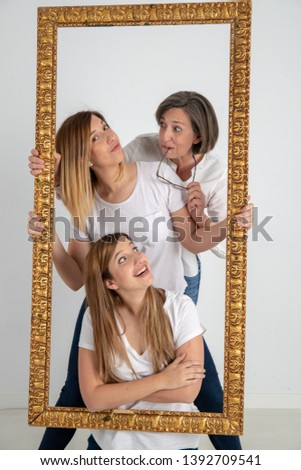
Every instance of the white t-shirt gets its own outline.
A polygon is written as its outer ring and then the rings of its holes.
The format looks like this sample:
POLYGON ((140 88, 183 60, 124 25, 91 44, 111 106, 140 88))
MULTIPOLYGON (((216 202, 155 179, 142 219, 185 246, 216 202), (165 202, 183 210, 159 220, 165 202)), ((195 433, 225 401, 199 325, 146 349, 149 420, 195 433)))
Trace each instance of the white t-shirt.
MULTIPOLYGON (((112 450, 117 449, 149 449, 158 450, 193 448, 198 448, 199 436, 195 434, 177 433, 162 433, 133 431, 93 430, 93 437, 102 449, 112 450)), ((195 305, 187 295, 166 291, 166 298, 164 309, 170 320, 176 349, 191 339, 204 333, 205 329, 200 323, 195 305)), ((130 361, 139 379, 153 374, 152 364, 147 350, 140 356, 129 343, 120 326, 120 332, 130 361)), ((118 407, 122 409, 155 410, 188 412, 197 411, 193 404, 179 403, 155 403, 140 400, 118 407)), ((89 308, 88 308, 83 319, 79 347, 94 350, 93 328, 89 308)), ((114 374, 126 381, 136 380, 133 373, 126 362, 118 356, 115 360, 114 374)))
MULTIPOLYGON (((206 211, 208 215, 215 222, 223 220, 227 214, 227 169, 225 163, 210 152, 204 155, 203 159, 197 165, 195 181, 200 182, 202 190, 205 196, 206 204, 206 211)), ((124 150, 127 160, 131 162, 136 161, 157 161, 162 159, 162 152, 159 145, 159 139, 158 134, 152 134, 145 134, 138 136, 125 147, 124 150)), ((187 276, 193 276, 197 274, 197 264, 195 255, 183 248, 183 256, 184 274, 187 276)), ((225 258, 225 243, 223 242, 210 250, 221 258, 225 258)), ((165 159, 165 162, 170 165, 174 172, 176 171, 176 165, 171 160, 165 159)), ((186 185, 192 181, 192 177, 186 181, 181 183, 181 185, 186 185)))
MULTIPOLYGON (((96 193, 92 215, 87 219, 86 233, 74 231, 74 239, 96 241, 106 234, 121 232, 128 234, 139 248, 147 254, 154 277, 154 286, 170 290, 184 292, 186 285, 182 260, 182 246, 173 230, 170 214, 184 207, 186 203, 186 191, 178 191, 172 186, 159 181, 156 176, 157 164, 152 162, 137 162, 137 183, 132 193, 125 201, 118 203, 111 203, 104 200, 96 193)), ((162 174, 167 180, 174 176, 174 171, 165 163, 162 167, 162 174)), ((180 178, 175 180, 180 184, 180 178)))

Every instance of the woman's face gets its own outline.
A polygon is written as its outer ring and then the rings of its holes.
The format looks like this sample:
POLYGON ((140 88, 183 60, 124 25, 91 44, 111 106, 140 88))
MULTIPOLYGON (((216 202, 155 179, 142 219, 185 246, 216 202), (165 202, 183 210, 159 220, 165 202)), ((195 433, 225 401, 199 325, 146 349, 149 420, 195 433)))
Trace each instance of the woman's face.
POLYGON ((107 287, 116 290, 120 295, 123 292, 127 292, 135 290, 144 290, 153 283, 153 276, 150 270, 149 262, 147 256, 136 247, 133 242, 125 237, 118 241, 112 257, 109 263, 108 267, 112 277, 112 279, 107 282, 107 287))
POLYGON ((159 141, 162 152, 167 158, 179 159, 183 159, 186 157, 191 157, 192 151, 192 146, 200 141, 200 137, 196 135, 192 128, 190 117, 186 111, 180 108, 171 108, 162 115, 159 124, 160 127, 159 132, 159 141))
POLYGON ((109 127, 107 123, 96 116, 92 114, 90 126, 90 145, 91 151, 90 160, 94 167, 102 167, 115 165, 120 163, 123 159, 123 152, 119 142, 119 139, 116 133, 109 127))

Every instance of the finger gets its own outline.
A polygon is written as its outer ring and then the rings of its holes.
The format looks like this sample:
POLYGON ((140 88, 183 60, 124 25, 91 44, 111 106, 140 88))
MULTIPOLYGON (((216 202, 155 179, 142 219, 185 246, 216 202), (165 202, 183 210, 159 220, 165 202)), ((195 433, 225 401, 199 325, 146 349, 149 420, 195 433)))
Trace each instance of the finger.
POLYGON ((42 173, 42 170, 31 170, 30 173, 31 175, 36 176, 42 173))
POLYGON ((199 185, 199 184, 195 185, 192 185, 194 186, 188 185, 187 184, 186 188, 188 191, 188 193, 190 193, 194 191, 200 194, 204 194, 203 193, 199 185))
POLYGON ((43 231, 43 229, 41 228, 33 230, 34 229, 28 228, 28 234, 31 236, 37 237, 41 235, 43 231))
POLYGON ((252 212, 254 207, 254 204, 249 204, 245 206, 241 209, 240 214, 242 214, 246 212, 252 212))
POLYGON ((28 225, 28 230, 27 230, 29 235, 34 236, 40 236, 44 229, 44 224, 42 223, 37 224, 37 225, 30 223, 28 225))
POLYGON ((37 227, 37 229, 44 228, 44 222, 40 221, 39 217, 33 217, 29 219, 28 224, 28 228, 35 230, 37 227))
POLYGON ((240 219, 236 221, 237 225, 242 228, 251 228, 252 226, 252 221, 251 221, 244 219, 242 220, 240 219))
POLYGON ((33 218, 38 218, 38 215, 33 211, 29 211, 28 214, 28 220, 32 219, 33 218))
POLYGON ((197 201, 200 205, 204 206, 204 202, 202 198, 197 195, 194 195, 190 197, 187 200, 187 204, 189 204, 193 202, 193 201, 197 201))
POLYGON ((39 153, 37 149, 32 149, 31 152, 32 155, 35 156, 39 156, 39 153))
POLYGON ((201 186, 200 183, 195 181, 196 182, 190 182, 186 187, 187 189, 194 188, 199 188, 197 189, 201 190, 201 186))
POLYGON ((28 165, 29 168, 33 170, 38 169, 42 169, 44 165, 45 164, 41 164, 34 162, 30 162, 28 165))
POLYGON ((37 156, 33 156, 32 153, 28 158, 29 161, 33 163, 43 164, 43 160, 37 156))
POLYGON ((197 198, 201 200, 203 199, 203 194, 198 191, 192 191, 190 192, 189 192, 187 196, 187 200, 190 200, 194 198, 197 198))

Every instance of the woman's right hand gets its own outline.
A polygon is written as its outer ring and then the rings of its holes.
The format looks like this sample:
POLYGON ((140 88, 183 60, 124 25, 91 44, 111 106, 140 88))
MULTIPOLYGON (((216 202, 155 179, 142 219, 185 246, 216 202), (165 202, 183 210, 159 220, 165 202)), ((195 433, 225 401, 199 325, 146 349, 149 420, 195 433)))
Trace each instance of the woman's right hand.
POLYGON ((33 211, 28 212, 28 223, 27 227, 28 235, 31 237, 39 237, 43 231, 45 226, 43 222, 40 221, 40 217, 33 211))
MULTIPOLYGON (((30 154, 28 158, 29 162, 28 166, 30 170, 30 174, 34 176, 37 176, 42 173, 42 172, 44 168, 44 161, 40 158, 39 157, 39 153, 37 149, 32 149, 30 154)), ((58 186, 59 184, 59 168, 61 159, 61 155, 59 153, 55 152, 54 156, 55 160, 55 174, 56 184, 54 185, 58 186)))
POLYGON ((197 381, 205 377, 205 370, 202 363, 196 360, 184 360, 186 355, 185 352, 179 356, 163 370, 159 373, 160 379, 162 382, 162 390, 170 390, 188 386, 193 384, 197 381))

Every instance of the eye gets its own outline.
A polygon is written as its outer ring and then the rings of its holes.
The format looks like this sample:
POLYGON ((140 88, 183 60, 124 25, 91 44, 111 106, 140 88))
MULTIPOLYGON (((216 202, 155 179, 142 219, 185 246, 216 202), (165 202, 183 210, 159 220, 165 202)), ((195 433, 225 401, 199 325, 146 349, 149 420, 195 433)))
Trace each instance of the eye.
POLYGON ((107 130, 111 128, 110 127, 107 123, 104 123, 103 128, 103 130, 107 130))
POLYGON ((96 142, 99 138, 100 137, 96 134, 95 133, 92 137, 91 142, 92 140, 92 143, 96 142))
POLYGON ((133 252, 136 252, 134 253, 138 252, 139 252, 139 251, 138 247, 134 246, 133 248, 133 252))
POLYGON ((122 264, 126 261, 126 257, 125 256, 121 256, 118 260, 118 264, 122 264))
POLYGON ((163 121, 159 121, 159 127, 162 128, 166 127, 165 122, 163 121))
POLYGON ((182 128, 178 126, 175 126, 174 129, 175 132, 181 132, 182 130, 182 128))

